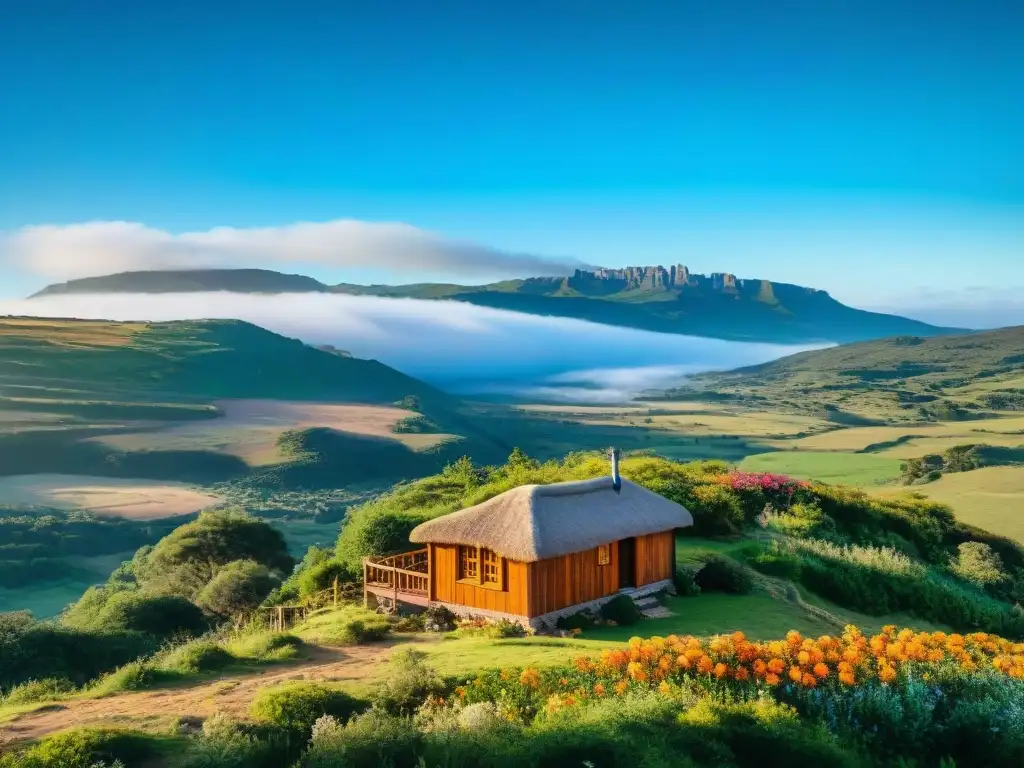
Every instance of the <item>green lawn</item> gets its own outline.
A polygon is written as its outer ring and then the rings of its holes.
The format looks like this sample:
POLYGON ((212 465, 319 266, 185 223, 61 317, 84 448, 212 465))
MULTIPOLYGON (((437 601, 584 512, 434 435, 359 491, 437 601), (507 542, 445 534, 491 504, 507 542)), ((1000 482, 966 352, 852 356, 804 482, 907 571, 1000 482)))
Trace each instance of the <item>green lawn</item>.
POLYGON ((498 640, 483 638, 460 638, 450 635, 436 641, 417 636, 409 640, 429 655, 430 664, 443 674, 457 674, 474 670, 506 666, 538 666, 562 663, 582 654, 597 653, 604 649, 620 646, 634 636, 648 637, 686 634, 704 636, 741 630, 749 637, 759 640, 781 638, 792 628, 811 636, 838 633, 836 628, 807 614, 797 605, 765 595, 730 595, 719 593, 710 593, 691 598, 669 598, 664 605, 676 615, 660 619, 648 619, 631 626, 592 629, 573 639, 541 636, 498 640))
POLYGON ((844 484, 860 486, 880 486, 896 480, 901 474, 900 466, 901 462, 898 458, 871 454, 857 454, 837 452, 779 451, 749 456, 741 462, 740 467, 743 471, 781 473, 800 479, 815 480, 827 483, 844 484))

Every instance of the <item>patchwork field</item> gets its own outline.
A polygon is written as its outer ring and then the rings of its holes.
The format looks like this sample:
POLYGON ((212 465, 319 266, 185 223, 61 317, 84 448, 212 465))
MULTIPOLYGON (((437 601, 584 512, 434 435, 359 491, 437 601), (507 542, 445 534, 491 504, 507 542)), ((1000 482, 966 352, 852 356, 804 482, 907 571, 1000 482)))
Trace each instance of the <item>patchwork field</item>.
POLYGON ((92 441, 123 451, 162 450, 204 450, 234 455, 254 467, 274 464, 283 460, 276 442, 283 432, 289 430, 321 427, 357 435, 395 440, 414 450, 425 450, 455 436, 441 433, 418 434, 394 432, 395 427, 410 416, 410 412, 401 408, 353 404, 319 403, 251 399, 247 400, 217 400, 213 404, 223 416, 211 421, 145 425, 143 430, 95 437, 92 441))
POLYGON ((44 506, 60 509, 83 509, 102 515, 119 516, 136 519, 157 519, 193 513, 221 502, 217 496, 201 492, 181 483, 153 482, 84 476, 49 474, 0 477, 0 498, 8 505, 44 506))

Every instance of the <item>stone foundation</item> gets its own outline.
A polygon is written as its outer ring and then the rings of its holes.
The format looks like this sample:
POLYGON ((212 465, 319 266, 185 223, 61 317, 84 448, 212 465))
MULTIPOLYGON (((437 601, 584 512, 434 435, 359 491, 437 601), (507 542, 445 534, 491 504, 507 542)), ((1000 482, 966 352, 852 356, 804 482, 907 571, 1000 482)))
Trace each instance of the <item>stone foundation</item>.
POLYGON ((456 604, 440 601, 431 601, 430 606, 443 606, 460 618, 469 619, 474 619, 478 618, 493 621, 505 620, 520 624, 525 628, 530 628, 530 621, 528 617, 456 604))
POLYGON ((669 580, 664 580, 636 588, 628 588, 604 597, 551 612, 529 619, 530 624, 537 632, 555 632, 558 619, 576 614, 580 612, 597 612, 601 606, 619 596, 624 594, 632 598, 641 597, 663 591, 673 587, 673 582, 669 580))
POLYGON ((633 598, 646 596, 673 588, 673 581, 663 580, 636 588, 628 588, 604 597, 534 617, 529 617, 476 608, 439 601, 434 601, 430 604, 443 606, 459 617, 471 619, 480 618, 492 621, 506 620, 519 624, 527 629, 532 629, 538 632, 554 632, 559 618, 572 615, 583 611, 596 612, 602 605, 623 594, 633 598))

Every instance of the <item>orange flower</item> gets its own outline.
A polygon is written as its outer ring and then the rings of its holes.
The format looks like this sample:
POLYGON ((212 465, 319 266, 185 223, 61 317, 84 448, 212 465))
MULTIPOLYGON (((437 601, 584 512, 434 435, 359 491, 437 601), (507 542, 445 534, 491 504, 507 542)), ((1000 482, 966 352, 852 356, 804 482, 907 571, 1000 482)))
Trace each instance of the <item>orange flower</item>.
POLYGON ((753 669, 755 677, 759 678, 763 678, 767 671, 767 665, 762 659, 758 659, 754 661, 753 669))
POLYGON ((768 672, 765 677, 765 682, 770 686, 774 686, 780 684, 780 678, 776 673, 768 672))
POLYGON ((682 654, 677 657, 676 662, 677 666, 681 669, 689 669, 691 665, 691 662, 687 656, 682 654))
POLYGON ((528 668, 521 673, 519 681, 523 685, 531 688, 535 688, 539 687, 540 681, 539 675, 536 669, 528 668))
POLYGON ((852 671, 845 671, 840 673, 838 677, 839 677, 840 682, 846 685, 851 686, 855 684, 855 677, 852 671))
POLYGON ((604 696, 606 692, 605 686, 601 683, 594 684, 594 695, 598 697, 604 696))
POLYGON ((801 669, 797 666, 792 666, 789 671, 789 676, 792 681, 798 683, 800 682, 803 675, 801 669))
POLYGON ((710 657, 706 655, 702 655, 698 662, 697 671, 702 674, 707 674, 711 672, 714 666, 714 663, 710 657))
POLYGON ((729 669, 727 665, 720 662, 714 666, 714 674, 716 678, 721 679, 727 676, 729 669))
POLYGON ((829 674, 829 667, 823 663, 819 663, 814 666, 813 671, 814 675, 819 678, 826 678, 829 674))
POLYGON ((798 653, 797 658, 798 662, 802 665, 807 665, 810 661, 811 657, 809 651, 803 650, 798 653))
POLYGON ((878 672, 878 677, 881 682, 885 683, 889 683, 895 680, 897 676, 895 668, 886 664, 880 668, 878 672))
POLYGON ((620 696, 624 694, 628 687, 628 683, 623 680, 616 684, 615 689, 616 694, 620 696))
POLYGON ((802 684, 806 687, 815 687, 817 683, 817 679, 814 675, 809 673, 805 673, 802 678, 802 684))
POLYGON ((650 678, 644 666, 638 662, 631 662, 627 668, 627 674, 634 680, 640 682, 645 682, 650 678))
POLYGON ((777 675, 782 673, 785 669, 785 664, 783 660, 779 658, 773 658, 768 662, 767 667, 768 671, 777 675))
POLYGON ((735 679, 742 682, 748 680, 749 674, 748 669, 742 666, 736 669, 735 675, 735 679))

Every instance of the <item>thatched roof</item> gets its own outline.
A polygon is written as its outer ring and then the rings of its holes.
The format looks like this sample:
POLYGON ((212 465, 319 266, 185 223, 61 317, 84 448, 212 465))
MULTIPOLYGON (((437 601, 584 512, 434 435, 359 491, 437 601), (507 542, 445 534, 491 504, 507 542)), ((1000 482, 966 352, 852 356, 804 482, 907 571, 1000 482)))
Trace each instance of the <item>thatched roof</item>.
POLYGON ((461 544, 486 547, 509 559, 528 562, 586 550, 621 539, 693 525, 693 517, 684 507, 625 479, 621 480, 621 489, 616 490, 611 476, 596 479, 543 485, 527 485, 514 488, 475 506, 425 522, 411 531, 410 540, 415 543, 461 544))

